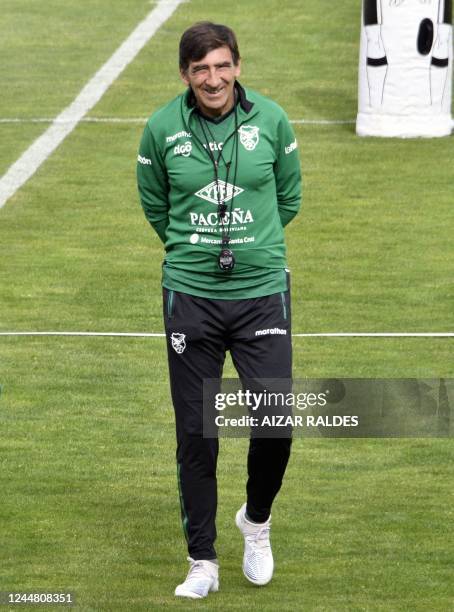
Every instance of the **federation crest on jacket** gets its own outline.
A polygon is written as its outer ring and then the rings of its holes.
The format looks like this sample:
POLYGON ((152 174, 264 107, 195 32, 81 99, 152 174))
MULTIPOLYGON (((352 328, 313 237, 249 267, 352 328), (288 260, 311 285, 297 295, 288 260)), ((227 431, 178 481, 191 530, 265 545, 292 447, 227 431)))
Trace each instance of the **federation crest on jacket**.
POLYGON ((244 146, 246 150, 251 151, 255 149, 259 141, 259 129, 257 126, 247 125, 242 125, 238 130, 240 137, 240 143, 244 146))

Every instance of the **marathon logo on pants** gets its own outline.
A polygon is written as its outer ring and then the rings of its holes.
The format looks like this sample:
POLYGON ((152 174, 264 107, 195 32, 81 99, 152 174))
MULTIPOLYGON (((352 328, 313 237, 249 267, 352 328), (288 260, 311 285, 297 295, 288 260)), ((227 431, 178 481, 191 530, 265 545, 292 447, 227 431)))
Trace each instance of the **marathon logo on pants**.
POLYGON ((171 340, 172 346, 176 352, 176 353, 181 354, 183 353, 186 347, 186 343, 185 341, 186 335, 181 333, 172 333, 171 336, 171 340))
POLYGON ((287 335, 287 331, 286 329, 276 328, 272 328, 270 329, 266 329, 258 330, 255 332, 255 336, 276 335, 287 335))

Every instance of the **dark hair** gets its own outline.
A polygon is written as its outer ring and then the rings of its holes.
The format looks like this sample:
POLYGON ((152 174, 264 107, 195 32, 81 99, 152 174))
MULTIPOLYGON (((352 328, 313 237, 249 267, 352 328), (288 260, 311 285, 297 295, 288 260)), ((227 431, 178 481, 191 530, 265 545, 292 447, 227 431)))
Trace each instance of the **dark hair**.
POLYGON ((226 45, 231 51, 234 64, 238 65, 240 58, 236 37, 233 31, 227 26, 206 21, 196 23, 185 31, 181 38, 179 48, 179 65, 181 70, 186 71, 191 61, 199 61, 211 51, 226 45))

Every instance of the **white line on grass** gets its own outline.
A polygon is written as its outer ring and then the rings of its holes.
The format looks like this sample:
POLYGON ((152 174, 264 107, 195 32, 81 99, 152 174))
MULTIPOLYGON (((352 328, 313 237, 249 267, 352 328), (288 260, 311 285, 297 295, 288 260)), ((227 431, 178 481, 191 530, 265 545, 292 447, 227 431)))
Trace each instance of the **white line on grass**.
POLYGON ((138 53, 152 37, 163 23, 170 17, 183 0, 160 0, 156 6, 136 28, 83 88, 70 105, 62 111, 56 119, 52 120, 52 125, 40 136, 32 144, 8 170, 0 180, 0 209, 16 192, 37 170, 42 164, 77 125, 88 111, 99 101, 106 91, 138 53))
MULTIPOLYGON (((334 332, 332 333, 295 333, 291 335, 294 337, 359 337, 400 338, 419 338, 423 337, 434 338, 449 338, 454 337, 454 332, 334 332)), ((7 331, 0 332, 0 336, 82 336, 91 337, 95 336, 106 337, 165 337, 165 333, 127 332, 92 332, 70 331, 7 331)))
MULTIPOLYGON (((123 118, 119 117, 84 117, 79 120, 79 122, 90 123, 100 123, 113 124, 117 123, 124 124, 142 124, 146 122, 148 118, 146 117, 127 117, 123 118)), ((64 124, 71 123, 72 119, 62 118, 61 115, 55 119, 42 117, 30 118, 0 118, 0 124, 42 123, 55 123, 64 124)), ((289 122, 293 124, 320 125, 329 125, 354 124, 356 120, 334 120, 316 119, 312 120, 308 119, 294 119, 289 122)))
POLYGON ((295 119, 290 121, 290 123, 295 124, 319 125, 332 125, 349 124, 353 124, 357 121, 353 119, 345 120, 334 120, 316 119, 312 120, 308 119, 295 119))
MULTIPOLYGON (((148 118, 142 117, 84 117, 79 120, 80 123, 122 123, 129 124, 138 123, 142 124, 146 122, 148 118)), ((0 124, 12 124, 35 123, 56 123, 63 124, 72 123, 72 119, 61 118, 61 114, 59 117, 53 119, 51 118, 40 117, 30 118, 0 118, 0 124)))
POLYGON ((445 338, 454 337, 454 332, 335 332, 331 333, 296 333, 291 335, 294 337, 369 337, 392 338, 418 338, 422 337, 437 338, 445 338))
POLYGON ((57 331, 24 331, 20 332, 0 332, 0 336, 84 336, 89 337, 93 336, 108 337, 165 337, 164 333, 119 332, 88 332, 66 331, 59 332, 57 331))

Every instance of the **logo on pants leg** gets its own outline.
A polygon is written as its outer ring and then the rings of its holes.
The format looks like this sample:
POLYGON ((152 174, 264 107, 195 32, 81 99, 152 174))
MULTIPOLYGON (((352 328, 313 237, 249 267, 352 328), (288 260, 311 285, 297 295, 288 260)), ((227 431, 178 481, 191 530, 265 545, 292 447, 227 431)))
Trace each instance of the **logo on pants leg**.
POLYGON ((269 329, 255 330, 255 336, 276 335, 287 335, 287 331, 286 329, 277 328, 273 328, 269 329))
POLYGON ((172 333, 171 336, 171 340, 172 346, 177 353, 179 354, 183 353, 186 347, 186 344, 185 339, 186 335, 181 333, 172 333))

